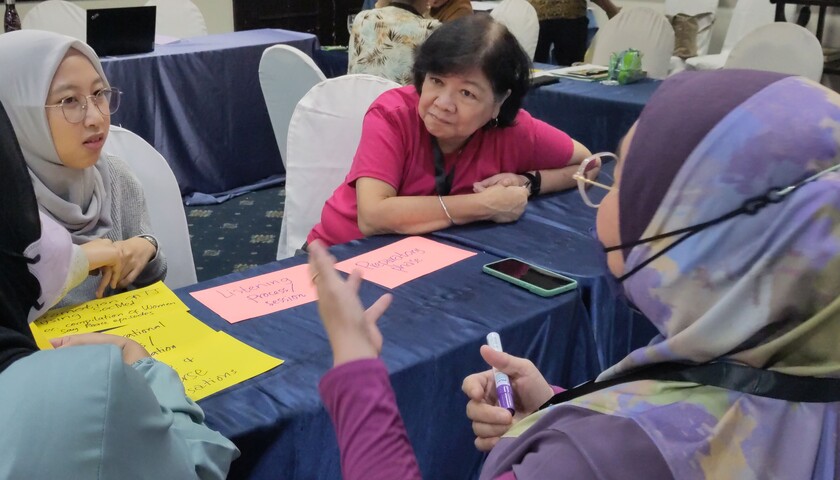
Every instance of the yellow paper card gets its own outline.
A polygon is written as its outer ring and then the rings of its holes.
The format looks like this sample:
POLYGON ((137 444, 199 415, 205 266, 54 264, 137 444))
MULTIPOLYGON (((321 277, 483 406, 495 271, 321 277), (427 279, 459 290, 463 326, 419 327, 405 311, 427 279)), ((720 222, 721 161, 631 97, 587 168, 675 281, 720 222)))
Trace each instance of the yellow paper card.
POLYGON ((161 353, 172 352, 190 345, 207 336, 215 334, 214 330, 188 313, 186 312, 174 311, 159 315, 155 319, 133 321, 130 325, 110 330, 104 333, 116 335, 131 339, 139 343, 154 357, 161 353))
POLYGON ((46 336, 51 339, 67 335, 105 330, 125 325, 134 320, 152 318, 162 313, 174 311, 188 311, 186 305, 161 281, 147 287, 100 299, 90 301, 80 305, 50 311, 36 322, 46 336))
POLYGON ((303 264, 277 271, 191 293, 191 295, 230 323, 234 323, 290 308, 317 300, 317 294, 312 284, 307 265, 303 264))
POLYGON ((349 259, 336 264, 336 269, 348 273, 355 269, 361 270, 364 279, 378 284, 388 288, 394 288, 416 278, 441 269, 462 260, 476 255, 476 253, 446 245, 426 238, 414 236, 406 238, 386 246, 349 259))
POLYGON ((33 323, 29 324, 31 330, 37 346, 42 350, 49 350, 54 348, 48 339, 37 325, 33 323))
POLYGON ((191 345, 175 351, 158 354, 155 358, 171 366, 179 375, 184 384, 187 395, 196 401, 265 372, 283 363, 283 360, 277 359, 255 349, 223 332, 217 332, 212 335, 203 337, 191 345))

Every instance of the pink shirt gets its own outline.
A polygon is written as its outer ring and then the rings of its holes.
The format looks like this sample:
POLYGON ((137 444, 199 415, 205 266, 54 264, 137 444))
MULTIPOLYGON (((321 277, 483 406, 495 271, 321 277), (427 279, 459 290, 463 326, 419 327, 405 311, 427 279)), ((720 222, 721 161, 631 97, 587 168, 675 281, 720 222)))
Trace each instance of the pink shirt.
MULTIPOLYGON (((355 182, 362 177, 370 177, 386 182, 394 188, 399 196, 427 196, 435 194, 434 162, 430 136, 418 112, 419 96, 412 85, 388 91, 380 96, 371 106, 365 116, 360 143, 350 171, 343 184, 338 187, 323 208, 320 223, 314 227, 307 239, 308 243, 318 239, 329 245, 344 243, 364 236, 358 228, 355 182)), ((573 142, 568 135, 520 110, 512 127, 477 130, 461 151, 445 155, 445 166, 447 171, 454 167, 451 195, 473 193, 472 184, 499 173, 522 173, 528 171, 560 168, 568 164, 574 150, 573 142)))

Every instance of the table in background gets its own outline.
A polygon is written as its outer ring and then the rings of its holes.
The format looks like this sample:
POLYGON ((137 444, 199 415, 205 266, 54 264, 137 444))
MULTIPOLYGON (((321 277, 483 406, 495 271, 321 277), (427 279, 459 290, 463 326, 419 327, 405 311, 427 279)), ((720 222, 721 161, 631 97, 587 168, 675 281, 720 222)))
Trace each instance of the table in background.
POLYGON ((155 51, 147 54, 102 58, 103 68, 111 84, 123 91, 120 109, 112 117, 112 123, 127 128, 147 140, 164 156, 174 172, 183 195, 199 192, 213 194, 253 184, 268 177, 284 173, 281 160, 259 83, 258 66, 263 51, 269 46, 281 43, 293 46, 312 56, 318 46, 315 35, 281 30, 264 29, 195 37, 155 47, 155 51))
MULTIPOLYGON (((499 258, 484 252, 394 289, 394 303, 378 324, 385 338, 382 358, 387 365, 409 436, 425 478, 472 478, 484 459, 474 447, 471 426, 464 413, 466 399, 459 389, 464 376, 487 368, 478 352, 487 332, 498 330, 507 352, 530 358, 553 383, 572 386, 592 377, 599 371, 590 323, 577 291, 545 299, 483 273, 480 267, 499 258)), ((330 348, 314 303, 231 325, 194 299, 188 293, 303 263, 305 258, 295 257, 181 289, 176 292, 193 314, 215 329, 223 330, 254 347, 287 361, 276 369, 200 401, 209 425, 234 441, 243 453, 233 465, 230 478, 340 478, 339 453, 331 422, 320 401, 316 385, 332 363, 330 348)), ((369 238, 330 248, 339 261, 385 245, 401 237, 390 236, 369 238)), ((367 306, 388 290, 364 281, 359 293, 367 306)))
MULTIPOLYGON (((557 128, 562 130, 594 152, 615 150, 618 142, 638 117, 641 111, 662 81, 647 79, 628 85, 607 86, 596 82, 590 82, 561 78, 559 83, 534 88, 526 95, 523 106, 531 115, 548 123, 557 128)), ((535 68, 553 68, 544 64, 535 64, 535 68)))
POLYGON ((348 70, 349 55, 347 48, 336 48, 326 49, 323 47, 316 51, 313 59, 327 78, 333 78, 347 74, 348 70))

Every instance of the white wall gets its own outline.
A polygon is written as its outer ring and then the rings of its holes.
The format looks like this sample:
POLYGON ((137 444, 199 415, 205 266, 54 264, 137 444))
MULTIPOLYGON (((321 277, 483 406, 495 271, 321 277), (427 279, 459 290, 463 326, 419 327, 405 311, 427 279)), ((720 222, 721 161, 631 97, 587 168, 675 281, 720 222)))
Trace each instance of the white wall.
MULTIPOLYGON (((204 17, 208 29, 208 33, 224 33, 233 31, 233 17, 232 0, 192 0, 200 9, 204 17)), ((72 2, 83 8, 102 8, 132 6, 140 6, 145 4, 147 0, 84 0, 72 2)), ((37 2, 26 2, 24 3, 17 3, 16 8, 22 18, 37 2)))

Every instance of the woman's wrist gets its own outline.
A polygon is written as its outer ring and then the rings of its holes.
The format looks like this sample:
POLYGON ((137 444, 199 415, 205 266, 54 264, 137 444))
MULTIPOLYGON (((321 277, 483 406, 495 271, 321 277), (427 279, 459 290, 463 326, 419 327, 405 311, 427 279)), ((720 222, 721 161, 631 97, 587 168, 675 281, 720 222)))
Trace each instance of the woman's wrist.
POLYGON ((542 178, 539 170, 536 170, 532 172, 526 172, 520 175, 526 178, 526 182, 522 185, 525 187, 528 187, 530 192, 530 196, 535 196, 539 194, 541 189, 542 178))

